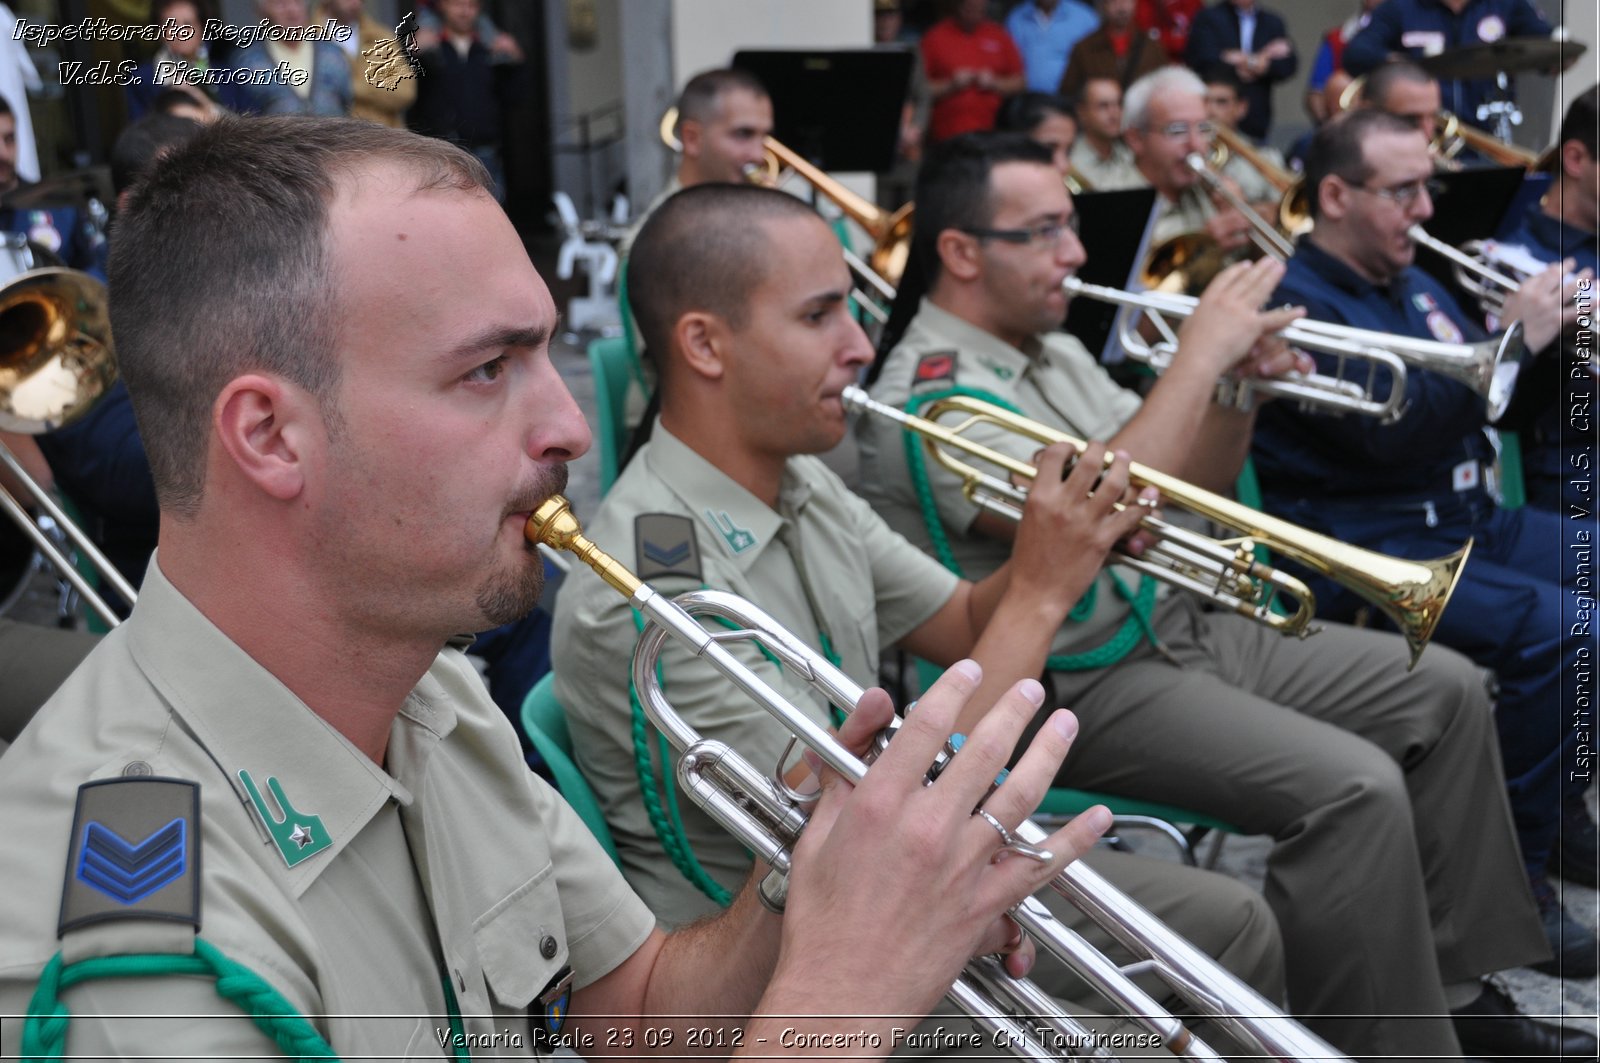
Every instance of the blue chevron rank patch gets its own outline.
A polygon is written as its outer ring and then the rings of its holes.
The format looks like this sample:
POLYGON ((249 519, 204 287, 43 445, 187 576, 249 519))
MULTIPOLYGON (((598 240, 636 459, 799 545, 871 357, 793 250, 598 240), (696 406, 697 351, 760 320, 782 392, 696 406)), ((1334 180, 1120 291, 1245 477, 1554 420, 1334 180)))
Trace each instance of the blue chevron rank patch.
POLYGON ((106 920, 145 919, 199 923, 199 785, 193 781, 149 776, 134 776, 84 784, 79 789, 58 932, 106 920))
POLYGON ((696 580, 702 580, 702 564, 693 521, 688 517, 664 513, 646 513, 635 517, 636 564, 635 573, 645 580, 666 576, 681 576, 696 580))

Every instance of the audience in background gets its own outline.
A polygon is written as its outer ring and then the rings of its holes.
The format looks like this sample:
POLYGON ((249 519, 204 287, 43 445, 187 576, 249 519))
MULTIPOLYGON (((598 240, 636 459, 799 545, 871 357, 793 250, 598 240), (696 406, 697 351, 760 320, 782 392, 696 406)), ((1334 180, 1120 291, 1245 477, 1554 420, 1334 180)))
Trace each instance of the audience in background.
POLYGON ((1133 22, 1134 0, 1096 0, 1101 22, 1100 28, 1083 39, 1074 47, 1058 90, 1061 95, 1074 98, 1088 80, 1098 78, 1111 78, 1123 91, 1141 77, 1165 65, 1167 57, 1156 31, 1139 29, 1133 22))
POLYGON ((1024 88, 1023 60, 1005 27, 986 18, 985 0, 958 0, 953 14, 935 24, 924 36, 920 45, 932 104, 928 135, 929 142, 938 142, 966 132, 991 129, 1003 98, 1024 88))
POLYGON ((1054 92, 1059 85, 1073 46, 1099 26, 1099 18, 1090 6, 1080 0, 1022 0, 1006 16, 1005 27, 1022 56, 1027 90, 1038 92, 1054 92))
POLYGON ((1299 63, 1282 16, 1258 6, 1254 0, 1219 0, 1214 6, 1204 9, 1196 17, 1190 33, 1185 56, 1188 66, 1201 72, 1220 62, 1231 66, 1238 73, 1247 110, 1237 126, 1244 134, 1257 139, 1266 138, 1272 122, 1272 87, 1294 75, 1299 63))

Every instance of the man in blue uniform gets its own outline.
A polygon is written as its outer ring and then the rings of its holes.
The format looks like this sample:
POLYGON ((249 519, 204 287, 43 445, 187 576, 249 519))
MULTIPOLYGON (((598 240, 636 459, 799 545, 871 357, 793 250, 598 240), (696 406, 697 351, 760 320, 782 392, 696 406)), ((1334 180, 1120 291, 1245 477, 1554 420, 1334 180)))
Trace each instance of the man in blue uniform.
MULTIPOLYGON (((1435 637, 1497 672, 1501 692, 1496 718, 1512 809, 1529 875, 1556 958, 1548 969, 1579 977, 1595 974, 1595 937, 1567 917, 1544 873, 1556 844, 1564 805, 1579 803, 1590 780, 1575 759, 1580 734, 1561 707, 1576 704, 1577 658, 1592 651, 1574 637, 1563 643, 1562 598, 1574 589, 1561 573, 1562 538, 1592 539, 1592 529, 1564 528, 1561 519, 1540 509, 1499 510, 1486 479, 1495 454, 1484 433, 1485 401, 1461 382, 1415 369, 1406 375, 1407 413, 1391 426, 1354 416, 1336 417, 1276 402, 1260 413, 1253 454, 1269 511, 1343 540, 1394 555, 1422 558, 1450 553, 1472 536, 1477 542, 1435 637)), ((1300 242, 1274 300, 1304 305, 1310 318, 1431 340, 1472 341, 1483 336, 1440 285, 1411 265, 1415 250, 1407 231, 1433 213, 1426 184, 1433 168, 1424 136, 1407 121, 1377 110, 1362 110, 1322 128, 1308 153, 1306 174, 1316 229, 1300 242)), ((1550 346, 1560 330, 1561 270, 1555 268, 1530 279, 1508 303, 1504 319, 1522 321, 1530 351, 1550 346)), ((1334 617, 1352 598, 1325 580, 1316 580, 1316 595, 1334 617)), ((1563 836, 1563 845, 1592 845, 1593 827, 1585 814, 1563 836)))
MULTIPOLYGON (((1585 414, 1595 397, 1592 332, 1589 344, 1564 346, 1561 360, 1552 360, 1543 367, 1548 387, 1538 390, 1539 398, 1560 399, 1532 412, 1530 424, 1520 425, 1525 489, 1528 503, 1562 513, 1595 510, 1595 494, 1590 484, 1596 441, 1593 420, 1585 414), (1560 376, 1559 388, 1547 379, 1550 374, 1560 376)), ((1568 109, 1558 136, 1553 179, 1544 195, 1526 208, 1500 242, 1526 250, 1533 259, 1547 263, 1572 258, 1578 267, 1600 272, 1600 258, 1597 254, 1597 217, 1600 213, 1600 156, 1597 146, 1599 85, 1578 96, 1568 109)))
MULTIPOLYGON (((1371 20, 1348 43, 1342 57, 1344 68, 1353 75, 1365 74, 1393 56, 1420 58, 1455 49, 1490 43, 1509 37, 1550 37, 1553 29, 1529 0, 1387 0, 1372 12, 1371 20)), ((1495 90, 1494 78, 1450 80, 1442 83, 1444 106, 1463 120, 1488 129, 1491 122, 1479 113, 1479 107, 1490 99, 1495 90)))

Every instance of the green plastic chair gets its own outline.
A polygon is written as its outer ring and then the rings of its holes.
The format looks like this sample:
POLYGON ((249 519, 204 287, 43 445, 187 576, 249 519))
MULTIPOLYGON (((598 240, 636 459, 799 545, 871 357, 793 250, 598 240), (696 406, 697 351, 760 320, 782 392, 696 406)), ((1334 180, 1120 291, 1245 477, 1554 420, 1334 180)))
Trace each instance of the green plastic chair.
POLYGON ((1501 499, 1501 508, 1509 510, 1522 507, 1526 501, 1520 440, 1517 432, 1499 432, 1499 484, 1501 499))
MULTIPOLYGON (((1051 787, 1033 816, 1040 819, 1067 820, 1098 804, 1106 806, 1113 813, 1113 826, 1104 838, 1115 847, 1119 847, 1118 833, 1136 829, 1159 833, 1173 843, 1182 861, 1190 866, 1201 866, 1195 852, 1203 840, 1214 831, 1219 832, 1216 841, 1206 859, 1205 867, 1213 867, 1220 855, 1222 834, 1244 834, 1241 829, 1216 817, 1171 805, 1099 792, 1066 787, 1051 787), (1186 831, 1180 824, 1190 825, 1186 831)), ((937 665, 919 658, 913 658, 919 686, 925 690, 943 672, 937 665)))
POLYGON ((553 693, 554 673, 548 673, 538 681, 525 698, 521 713, 523 727, 534 747, 544 759, 555 779, 558 790, 587 826, 613 861, 620 867, 620 856, 596 796, 572 757, 572 745, 565 714, 553 693))
POLYGON ((597 436, 599 447, 599 487, 602 497, 618 477, 621 461, 629 439, 625 411, 630 381, 633 377, 632 358, 625 338, 604 338, 591 341, 587 352, 595 387, 597 406, 597 436))

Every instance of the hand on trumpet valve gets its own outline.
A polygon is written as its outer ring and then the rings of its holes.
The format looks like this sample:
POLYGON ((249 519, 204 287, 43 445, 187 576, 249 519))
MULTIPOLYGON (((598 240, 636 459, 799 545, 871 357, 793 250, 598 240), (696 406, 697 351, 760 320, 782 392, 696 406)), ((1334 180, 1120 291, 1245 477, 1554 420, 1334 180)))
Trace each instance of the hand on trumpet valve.
POLYGON ((1308 353, 1292 348, 1279 334, 1268 334, 1261 337, 1233 372, 1236 377, 1242 379, 1256 378, 1265 379, 1274 379, 1290 374, 1307 375, 1315 371, 1315 361, 1308 353))
POLYGON ((1252 263, 1236 263, 1224 269, 1202 293, 1193 313, 1183 322, 1178 331, 1179 346, 1174 365, 1181 365, 1185 359, 1203 358, 1210 375, 1214 379, 1244 363, 1264 337, 1277 333, 1304 314, 1303 308, 1285 307, 1269 310, 1261 309, 1283 276, 1284 265, 1267 256, 1252 263))
POLYGON ((1567 258, 1522 281, 1517 291, 1506 298, 1498 322, 1503 327, 1514 321, 1522 321, 1528 351, 1536 352, 1545 348, 1560 335, 1576 327, 1578 315, 1577 295, 1581 285, 1593 284, 1593 270, 1586 269, 1576 274, 1572 272, 1576 265, 1575 259, 1567 258))
POLYGON ((1045 597, 1051 609, 1064 612, 1083 596, 1106 562, 1108 553, 1131 536, 1139 540, 1138 550, 1148 545, 1146 536, 1137 535, 1140 520, 1151 513, 1150 505, 1140 505, 1130 488, 1129 455, 1121 451, 1111 456, 1103 444, 1090 441, 1080 457, 1072 445, 1057 442, 1034 456, 1036 471, 1013 544, 1014 579, 1025 580, 1025 587, 1045 597))
POLYGON ((988 709, 941 772, 930 783, 929 769, 944 748, 960 713, 982 682, 977 663, 964 660, 950 669, 918 701, 863 779, 854 786, 828 767, 820 769, 821 796, 794 850, 780 963, 812 971, 824 957, 834 976, 811 1005, 830 1005, 842 995, 870 990, 875 1011, 899 1015, 926 1014, 973 955, 1004 952, 1013 974, 1022 974, 1032 961, 1032 946, 1018 938, 1006 912, 1049 882, 1067 863, 1087 852, 1111 821, 1103 806, 1082 814, 1044 841, 1048 859, 997 858, 1005 838, 1035 808, 1051 784, 1077 730, 1075 717, 1061 709, 1051 715, 1013 769, 995 786, 1020 734, 1043 703, 1044 689, 1032 678, 1015 684, 988 709))

